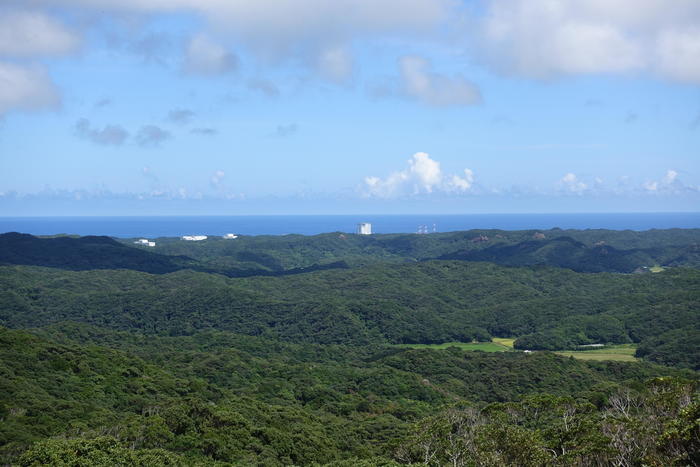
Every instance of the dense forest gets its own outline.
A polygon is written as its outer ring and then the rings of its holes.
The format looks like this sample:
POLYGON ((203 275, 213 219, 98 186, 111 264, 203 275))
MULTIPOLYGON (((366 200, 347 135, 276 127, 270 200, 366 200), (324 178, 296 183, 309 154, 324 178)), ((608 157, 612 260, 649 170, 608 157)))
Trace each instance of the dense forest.
POLYGON ((312 236, 213 238, 198 243, 158 238, 153 248, 104 237, 37 237, 16 233, 0 235, 0 464, 17 465, 319 465, 346 466, 443 465, 688 465, 700 464, 700 400, 697 393, 700 362, 700 230, 616 231, 553 231, 476 231, 423 235, 356 235, 336 233, 312 236), (551 353, 563 349, 576 350, 614 344, 636 344, 637 362, 580 360, 551 353), (490 341, 495 338, 514 338, 514 350, 493 353, 450 348, 411 348, 405 345, 490 341))

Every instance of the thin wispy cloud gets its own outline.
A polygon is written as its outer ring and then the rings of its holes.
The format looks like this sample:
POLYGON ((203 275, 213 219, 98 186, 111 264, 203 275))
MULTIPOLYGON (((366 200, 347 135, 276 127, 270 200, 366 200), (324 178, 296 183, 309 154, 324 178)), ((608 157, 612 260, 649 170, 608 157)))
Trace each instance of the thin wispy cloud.
POLYGON ((295 134, 299 131, 299 125, 296 123, 286 124, 278 125, 275 130, 274 135, 281 138, 288 137, 295 134))
POLYGON ((450 77, 432 71, 430 62, 423 57, 415 56, 405 56, 400 59, 399 64, 405 95, 416 99, 425 104, 432 106, 466 106, 478 104, 482 102, 481 92, 475 84, 460 75, 450 77))
POLYGON ((129 134, 121 125, 109 124, 101 128, 95 128, 88 119, 82 118, 75 123, 74 129, 77 136, 93 143, 106 146, 121 146, 127 141, 129 134))
POLYGON ((194 74, 213 76, 219 75, 236 71, 238 67, 238 57, 223 46, 206 35, 201 34, 192 38, 187 45, 185 56, 184 69, 187 73, 194 74))
POLYGON ((136 133, 135 140, 138 145, 144 147, 156 147, 160 145, 164 142, 172 138, 171 133, 155 125, 145 125, 136 133))
POLYGON ((167 116, 167 120, 172 123, 179 124, 183 125, 188 123, 192 120, 195 115, 195 112, 189 109, 174 109, 169 111, 167 116))
POLYGON ((280 95, 280 91, 278 87, 272 82, 268 80, 259 78, 255 78, 248 81, 248 87, 250 90, 257 91, 268 97, 277 97, 280 95))
POLYGON ((198 135, 207 136, 214 136, 218 134, 218 130, 214 128, 211 128, 201 127, 199 128, 193 128, 190 132, 190 133, 198 135))

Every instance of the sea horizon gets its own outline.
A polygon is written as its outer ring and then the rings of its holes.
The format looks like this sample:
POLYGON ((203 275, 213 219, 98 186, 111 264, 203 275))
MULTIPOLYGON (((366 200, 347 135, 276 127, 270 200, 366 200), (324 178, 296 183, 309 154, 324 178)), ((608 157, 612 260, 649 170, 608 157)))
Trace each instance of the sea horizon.
POLYGON ((430 232, 443 232, 478 229, 523 230, 560 228, 581 230, 590 229, 627 230, 641 231, 655 229, 686 228, 700 228, 700 212, 624 212, 620 213, 534 213, 444 214, 351 214, 334 215, 314 214, 301 215, 293 214, 263 215, 197 215, 175 216, 170 215, 138 216, 26 216, 0 217, 0 232, 18 232, 40 235, 74 234, 79 235, 103 235, 121 238, 148 237, 173 237, 196 234, 216 236, 232 233, 240 235, 285 235, 289 234, 314 235, 330 232, 354 232, 358 223, 365 222, 372 224, 372 231, 377 234, 430 232))

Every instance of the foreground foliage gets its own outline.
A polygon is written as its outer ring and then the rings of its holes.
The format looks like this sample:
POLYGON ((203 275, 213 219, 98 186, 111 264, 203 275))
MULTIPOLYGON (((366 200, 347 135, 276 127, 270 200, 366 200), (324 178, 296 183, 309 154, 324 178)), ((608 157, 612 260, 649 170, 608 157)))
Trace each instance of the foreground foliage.
MULTIPOLYGON (((290 344, 226 333, 203 333, 190 337, 157 338, 68 323, 34 331, 43 337, 20 331, 0 330, 0 453, 4 462, 18 461, 21 465, 42 465, 63 460, 67 465, 309 465, 374 459, 372 465, 378 462, 418 462, 415 452, 425 429, 435 423, 435 412, 450 414, 456 409, 477 411, 488 423, 479 423, 484 439, 478 454, 492 460, 487 465, 502 465, 499 453, 505 443, 514 443, 512 450, 523 436, 542 437, 540 446, 549 457, 550 435, 539 434, 544 419, 529 420, 531 409, 522 409, 537 400, 583 404, 580 413, 602 441, 598 441, 611 449, 612 438, 604 431, 605 416, 618 393, 640 398, 658 391, 658 381, 667 381, 684 394, 683 405, 693 399, 696 374, 646 364, 587 363, 548 354, 467 352, 453 348, 447 350, 346 347, 290 344), (646 389, 639 381, 668 374, 646 389), (520 420, 500 416, 521 409, 520 420)), ((673 440, 696 436, 686 421, 675 428, 679 433, 673 440)), ((677 411, 660 421, 665 427, 677 411)), ((555 410, 545 404, 541 411, 555 410)))

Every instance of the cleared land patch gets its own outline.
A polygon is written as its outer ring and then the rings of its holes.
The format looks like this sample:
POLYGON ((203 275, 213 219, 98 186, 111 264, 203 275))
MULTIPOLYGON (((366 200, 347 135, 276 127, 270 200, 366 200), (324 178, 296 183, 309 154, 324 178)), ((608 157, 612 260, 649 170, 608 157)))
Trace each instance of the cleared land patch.
POLYGON ((621 344, 623 345, 608 346, 598 349, 579 351, 558 351, 554 353, 564 356, 572 356, 575 358, 583 360, 599 360, 597 361, 608 360, 632 362, 639 360, 634 356, 636 349, 636 344, 621 344))
POLYGON ((499 343, 494 338, 494 342, 473 342, 469 343, 459 342, 453 342, 438 344, 397 344, 393 347, 408 348, 414 348, 445 349, 451 347, 457 347, 462 350, 473 351, 496 352, 512 351, 512 342, 510 347, 506 345, 499 343))
POLYGON ((514 338, 493 338, 491 342, 496 343, 502 345, 511 349, 513 349, 514 343, 516 339, 514 338))

